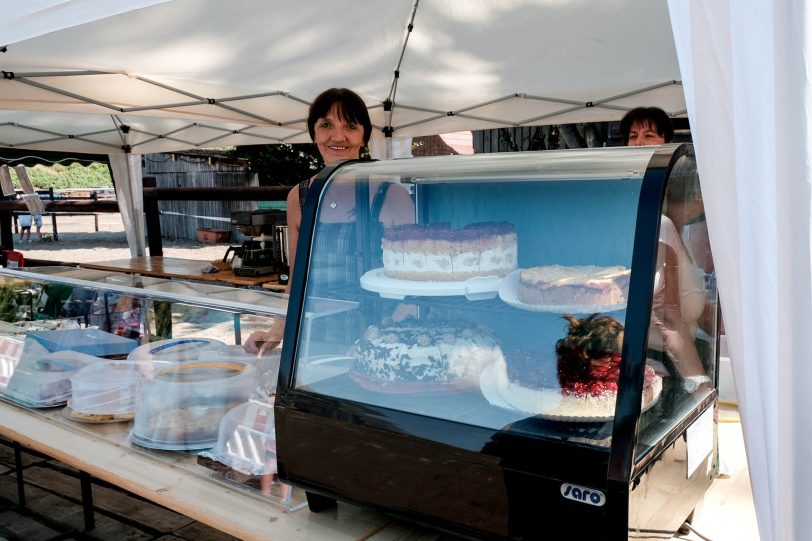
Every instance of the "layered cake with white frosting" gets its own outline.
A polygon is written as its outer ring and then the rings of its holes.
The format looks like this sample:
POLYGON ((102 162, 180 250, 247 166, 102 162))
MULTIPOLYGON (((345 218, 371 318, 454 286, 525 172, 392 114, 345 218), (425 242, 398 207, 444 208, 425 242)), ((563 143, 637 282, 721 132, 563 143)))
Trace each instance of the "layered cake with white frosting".
MULTIPOLYGON (((621 362, 620 350, 623 338, 623 327, 615 318, 594 314, 581 320, 567 315, 569 326, 568 335, 557 342, 555 356, 528 349, 520 349, 510 354, 506 360, 497 365, 495 372, 496 387, 502 400, 513 408, 530 413, 573 420, 607 419, 614 416, 621 362), (554 361, 557 367, 554 372, 548 369, 554 361)), ((662 380, 651 367, 645 366, 642 409, 646 409, 657 400, 662 390, 662 380)))
POLYGON ((572 266, 550 265, 524 269, 519 273, 518 298, 523 303, 537 305, 581 305, 585 306, 600 305, 625 305, 628 292, 630 271, 622 266, 572 266))
POLYGON ((418 321, 414 319, 408 319, 402 322, 369 327, 356 346, 356 357, 350 375, 364 386, 395 392, 417 392, 439 388, 475 386, 484 367, 495 361, 502 360, 502 352, 494 336, 488 331, 470 322, 459 320, 438 320, 418 321))
POLYGON ((514 226, 507 222, 484 222, 471 224, 456 230, 447 223, 420 225, 403 225, 386 228, 382 242, 384 276, 397 279, 425 281, 460 281, 479 276, 504 276, 517 268, 517 238, 514 226))

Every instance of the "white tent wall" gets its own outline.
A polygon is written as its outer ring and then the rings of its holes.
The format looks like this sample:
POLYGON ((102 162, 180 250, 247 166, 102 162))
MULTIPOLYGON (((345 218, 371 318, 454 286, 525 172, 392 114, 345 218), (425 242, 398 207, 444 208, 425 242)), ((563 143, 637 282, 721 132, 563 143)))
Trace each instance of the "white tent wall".
POLYGON ((614 120, 636 105, 657 105, 674 115, 684 114, 684 103, 665 0, 614 0, 598 3, 591 0, 406 0, 341 2, 266 0, 173 0, 96 20, 88 13, 88 22, 8 45, 0 55, 0 146, 98 153, 122 152, 119 128, 128 125, 130 152, 143 154, 219 146, 309 141, 304 121, 309 103, 325 88, 344 85, 358 92, 369 106, 376 133, 390 127, 398 138, 495 127, 614 120))
POLYGON ((812 321, 812 289, 810 255, 812 211, 811 119, 812 95, 809 75, 812 56, 812 21, 806 1, 668 0, 683 79, 687 105, 701 176, 734 376, 736 384, 761 539, 765 541, 812 540, 812 495, 808 489, 812 476, 812 395, 809 391, 812 369, 809 359, 809 326, 812 321))
POLYGON ((133 257, 138 257, 146 255, 145 246, 145 228, 143 194, 143 184, 141 164, 141 156, 130 154, 109 154, 109 161, 113 175, 117 198, 119 202, 119 207, 130 251, 133 257))
POLYGON ((11 0, 0 0, 0 11, 3 15, 3 41, 0 45, 6 45, 76 25, 145 7, 165 2, 170 0, 41 0, 33 1, 11 0))

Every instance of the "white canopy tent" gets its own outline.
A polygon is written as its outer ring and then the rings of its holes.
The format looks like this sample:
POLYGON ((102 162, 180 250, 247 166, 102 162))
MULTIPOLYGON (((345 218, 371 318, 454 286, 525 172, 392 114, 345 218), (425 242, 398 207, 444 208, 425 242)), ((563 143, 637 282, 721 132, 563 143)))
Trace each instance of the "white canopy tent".
MULTIPOLYGON (((803 325, 810 320, 808 85, 805 81, 809 19, 802 0, 774 4, 769 0, 723 1, 655 0, 409 0, 332 2, 265 0, 180 0, 131 2, 104 19, 80 5, 92 0, 0 0, 0 7, 18 23, 0 56, 0 147, 119 154, 114 171, 131 217, 140 216, 137 154, 213 146, 308 141, 304 120, 309 102, 328 86, 347 86, 359 92, 370 108, 376 136, 406 137, 494 127, 615 120, 631 107, 655 104, 676 117, 686 113, 680 71, 681 66, 699 160, 737 384, 762 540, 809 539, 812 523, 802 486, 812 480, 804 451, 810 444, 804 383, 809 369, 801 361, 803 325), (33 3, 71 13, 36 28, 26 14, 33 3), (793 375, 787 390, 779 389, 778 373, 793 375), (777 212, 785 202, 793 212, 777 212)), ((130 228, 135 241, 143 248, 143 232, 130 228)))
MULTIPOLYGON (((668 16, 664 1, 618 0, 600 5, 584 0, 519 0, 489 1, 424 0, 325 2, 182 0, 133 2, 132 10, 103 18, 81 5, 92 0, 39 0, 38 11, 56 31, 7 45, 0 56, 0 146, 59 151, 139 154, 217 146, 309 141, 305 120, 310 100, 330 86, 349 86, 366 99, 375 128, 371 149, 383 157, 393 155, 392 136, 399 138, 490 127, 610 120, 638 104, 657 104, 676 116, 685 112, 673 42, 668 32, 668 16)), ((45 22, 26 30, 38 17, 17 17, 19 37, 49 30, 45 22)), ((132 255, 144 255, 144 238, 134 228, 128 229, 132 255)), ((128 192, 141 178, 116 178, 118 189, 128 192)), ((16 0, 0 0, 7 13, 20 13, 16 0)))

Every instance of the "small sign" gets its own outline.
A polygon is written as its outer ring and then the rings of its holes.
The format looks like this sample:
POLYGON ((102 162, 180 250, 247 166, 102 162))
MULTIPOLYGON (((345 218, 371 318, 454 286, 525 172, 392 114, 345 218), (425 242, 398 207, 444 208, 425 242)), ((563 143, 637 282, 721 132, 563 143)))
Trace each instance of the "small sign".
POLYGON ((708 407, 706 411, 689 426, 686 431, 687 457, 687 469, 686 474, 689 479, 696 470, 703 462, 713 450, 713 417, 714 407, 708 407))
POLYGON ((560 489, 562 496, 568 499, 578 502, 600 507, 606 503, 606 497, 601 491, 594 489, 571 484, 567 483, 563 483, 560 489))

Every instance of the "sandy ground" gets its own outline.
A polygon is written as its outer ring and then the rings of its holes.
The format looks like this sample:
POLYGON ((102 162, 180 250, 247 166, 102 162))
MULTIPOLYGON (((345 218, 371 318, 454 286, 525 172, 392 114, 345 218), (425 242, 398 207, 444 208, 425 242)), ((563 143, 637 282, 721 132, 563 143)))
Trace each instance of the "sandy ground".
MULTIPOLYGON (((52 224, 50 216, 44 216, 42 231, 45 238, 42 243, 37 240, 36 233, 32 233, 32 242, 20 242, 18 233, 14 237, 15 249, 20 251, 28 258, 77 263, 102 261, 126 258, 130 257, 123 224, 119 213, 101 213, 99 217, 99 232, 94 231, 94 220, 92 216, 58 216, 59 241, 52 241, 52 224)), ((229 244, 204 244, 194 240, 163 240, 163 256, 205 260, 209 261, 222 258, 229 244)))

